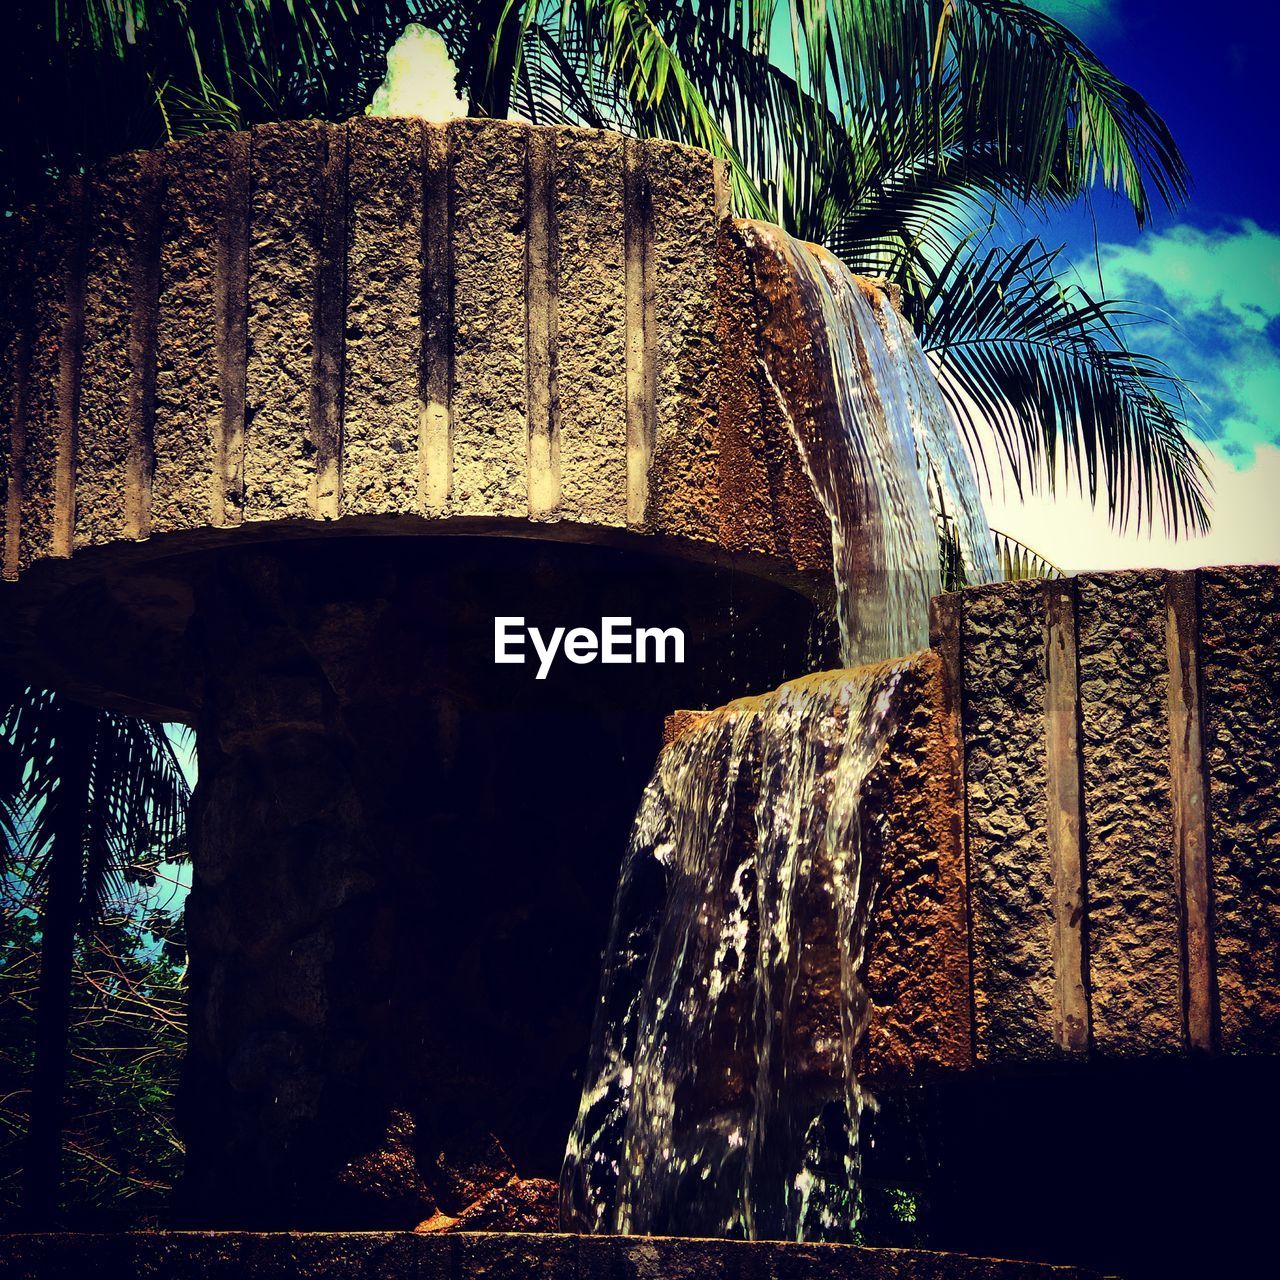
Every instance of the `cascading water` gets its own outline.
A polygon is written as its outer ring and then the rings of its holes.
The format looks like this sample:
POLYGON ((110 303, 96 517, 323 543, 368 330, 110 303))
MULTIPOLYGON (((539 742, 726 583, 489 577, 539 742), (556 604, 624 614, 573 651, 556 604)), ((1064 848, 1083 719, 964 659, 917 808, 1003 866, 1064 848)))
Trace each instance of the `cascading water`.
POLYGON ((898 663, 794 681, 770 696, 736 702, 715 712, 664 751, 641 804, 623 867, 581 1109, 570 1140, 561 1189, 566 1225, 589 1231, 767 1238, 848 1239, 854 1224, 858 1127, 862 1101, 852 1060, 865 1027, 865 1003, 859 980, 869 897, 864 891, 860 791, 889 731, 898 663))
POLYGON ((859 1129, 865 1099, 854 1068, 868 1013, 860 976, 876 886, 864 839, 876 816, 862 811, 862 790, 894 727, 894 696, 906 655, 927 645, 929 600, 941 587, 937 507, 947 510, 969 581, 993 580, 999 572, 971 470, 926 358, 883 294, 851 275, 837 260, 763 224, 738 224, 755 274, 761 370, 793 435, 813 488, 830 520, 843 661, 851 670, 812 676, 708 714, 663 751, 636 818, 620 880, 580 1110, 570 1137, 561 1183, 563 1225, 585 1231, 832 1240, 852 1239, 858 1213, 859 1129))

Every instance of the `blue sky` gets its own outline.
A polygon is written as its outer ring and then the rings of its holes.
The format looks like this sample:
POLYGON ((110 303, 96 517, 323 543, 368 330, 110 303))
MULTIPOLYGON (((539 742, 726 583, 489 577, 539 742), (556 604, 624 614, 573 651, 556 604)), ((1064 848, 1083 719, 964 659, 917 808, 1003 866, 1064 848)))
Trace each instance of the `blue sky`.
POLYGON ((1253 0, 1211 7, 1140 0, 1042 0, 1038 5, 1077 31, 1119 76, 1140 91, 1167 120, 1187 160, 1194 183, 1191 202, 1179 211, 1158 210, 1154 224, 1139 233, 1130 210, 1103 195, 1091 211, 1055 215, 1040 231, 1051 244, 1063 243, 1088 283, 1097 285, 1092 253, 1096 230, 1104 285, 1112 296, 1136 299, 1169 319, 1132 334, 1133 344, 1162 357, 1189 382, 1199 399, 1198 415, 1208 448, 1205 456, 1217 486, 1215 529, 1210 538, 1174 547, 1161 538, 1119 540, 1106 534, 1080 503, 1060 498, 1053 513, 1033 501, 1023 509, 1010 495, 993 503, 992 520, 1072 568, 1148 563, 1182 564, 1255 559, 1280 560, 1280 187, 1274 171, 1280 150, 1275 141, 1276 52, 1280 21, 1273 6, 1253 0))

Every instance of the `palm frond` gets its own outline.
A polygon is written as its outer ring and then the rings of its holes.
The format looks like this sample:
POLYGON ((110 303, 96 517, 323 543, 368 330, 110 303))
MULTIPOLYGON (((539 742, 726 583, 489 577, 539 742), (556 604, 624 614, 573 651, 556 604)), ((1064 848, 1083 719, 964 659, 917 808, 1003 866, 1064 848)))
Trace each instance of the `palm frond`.
POLYGON ((172 743, 162 727, 141 719, 85 707, 50 691, 7 685, 0 693, 0 725, 6 745, 5 758, 21 764, 0 774, 0 813, 12 815, 14 853, 20 853, 38 881, 44 873, 44 863, 57 834, 73 828, 81 830, 85 919, 91 922, 108 899, 121 890, 131 864, 155 850, 169 851, 182 843, 190 792, 172 743), (72 766, 67 753, 88 743, 88 770, 72 766), (72 794, 68 779, 84 777, 83 791, 72 794))
POLYGON ((1022 581, 1056 579, 1063 576, 1063 571, 1055 564, 1026 544, 1001 531, 992 529, 997 558, 1005 581, 1022 581))
POLYGON ((1127 303, 1091 296, 1082 286, 1058 278, 1058 254, 1033 241, 1015 248, 959 249, 912 294, 904 295, 904 304, 925 349, 935 356, 939 381, 973 451, 982 456, 985 428, 994 433, 1019 489, 1045 484, 1052 492, 1060 467, 1095 502, 1102 497, 1117 528, 1151 526, 1157 519, 1170 533, 1208 528, 1207 478, 1183 426, 1187 419, 1183 386, 1161 362, 1126 349, 1123 331, 1146 316, 1127 303))

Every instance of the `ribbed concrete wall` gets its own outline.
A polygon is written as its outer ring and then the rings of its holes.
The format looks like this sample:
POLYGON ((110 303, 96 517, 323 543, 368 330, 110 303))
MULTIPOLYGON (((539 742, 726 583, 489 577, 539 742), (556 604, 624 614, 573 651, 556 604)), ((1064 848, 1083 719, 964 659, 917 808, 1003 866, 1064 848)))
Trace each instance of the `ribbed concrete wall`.
POLYGON ((1176 573, 1128 572, 974 589, 939 600, 933 639, 957 688, 956 714, 963 743, 965 868, 971 958, 972 1060, 976 1064, 1175 1055, 1187 1052, 1276 1053, 1280 1040, 1280 572, 1275 566, 1176 573))
MULTIPOLYGON (((409 119, 362 119, 338 126, 303 121, 215 135, 111 162, 14 221, 0 295, 0 493, 6 502, 5 577, 96 544, 284 521, 298 524, 384 517, 575 524, 598 530, 629 530, 773 555, 794 570, 827 565, 741 527, 721 502, 722 450, 734 457, 733 424, 720 411, 724 368, 749 356, 742 346, 723 354, 725 190, 722 167, 703 152, 600 132, 465 120, 435 126, 409 119)), ((785 522, 785 502, 766 495, 770 523, 785 522)))
POLYGON ((332 534, 497 534, 653 549, 737 567, 819 596, 830 593, 830 534, 772 390, 763 384, 756 355, 757 302, 751 258, 726 210, 723 167, 699 150, 596 131, 470 120, 359 119, 337 126, 309 120, 216 134, 111 161, 0 228, 0 505, 3 516, 0 667, 90 702, 168 718, 189 716, 195 697, 179 649, 190 620, 198 553, 254 542, 332 534))

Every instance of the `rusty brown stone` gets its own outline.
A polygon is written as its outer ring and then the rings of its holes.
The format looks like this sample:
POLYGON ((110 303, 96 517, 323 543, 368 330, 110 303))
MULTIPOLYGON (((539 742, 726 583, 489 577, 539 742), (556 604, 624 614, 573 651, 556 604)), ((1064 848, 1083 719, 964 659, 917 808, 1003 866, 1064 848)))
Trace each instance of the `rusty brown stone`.
POLYGON ((870 1014, 861 1070, 870 1081, 907 1077, 941 1069, 967 1069, 973 1062, 971 1019, 967 882, 959 805, 962 784, 957 717, 949 712, 960 695, 942 658, 930 653, 907 668, 899 687, 899 715, 880 762, 865 782, 863 803, 870 818, 866 830, 877 892, 869 927, 865 980, 870 1014))

